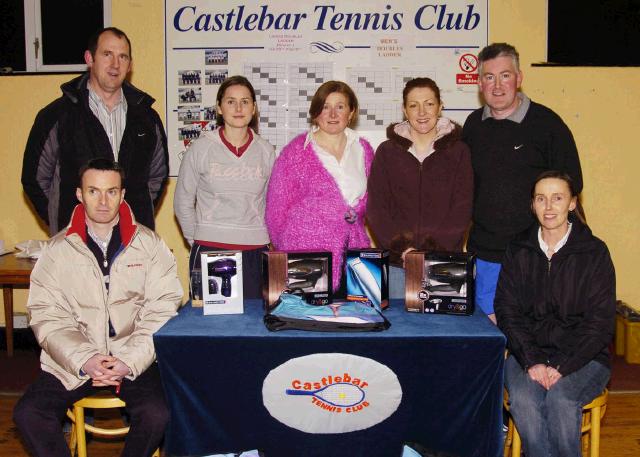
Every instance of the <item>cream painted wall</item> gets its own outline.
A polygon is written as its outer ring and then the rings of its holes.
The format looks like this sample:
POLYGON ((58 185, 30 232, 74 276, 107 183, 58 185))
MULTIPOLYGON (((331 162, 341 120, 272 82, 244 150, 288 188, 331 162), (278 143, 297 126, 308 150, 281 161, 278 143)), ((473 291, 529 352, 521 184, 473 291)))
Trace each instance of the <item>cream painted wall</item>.
MULTIPOLYGON (((0 208, 0 237, 9 247, 24 239, 47 239, 48 235, 44 227, 39 226, 38 219, 29 207, 20 182, 23 151, 33 120, 40 109, 60 95, 59 86, 76 75, 64 75, 56 76, 13 76, 0 78, 0 138, 4 139, 4 144, 0 151, 0 208)), ((164 120, 165 111, 164 44, 164 2, 156 0, 120 0, 112 2, 113 24, 126 32, 132 43, 134 65, 130 81, 156 98, 155 108, 164 120)), ((172 205, 175 182, 172 178, 157 216, 157 230, 173 251, 178 261, 181 278, 186 289, 188 251, 174 217, 172 205)), ((14 312, 25 311, 27 290, 14 290, 14 312)), ((0 322, 4 325, 4 308, 0 313, 0 322)))
MULTIPOLYGON (((640 191, 637 172, 640 168, 640 156, 633 133, 640 125, 640 68, 551 68, 531 67, 530 63, 544 61, 546 42, 546 2, 539 0, 534 1, 490 0, 490 41, 506 41, 516 46, 520 52, 524 75, 524 89, 531 98, 552 108, 562 117, 572 130, 580 152, 585 182, 583 197, 589 223, 596 234, 606 241, 611 251, 617 271, 618 283, 618 297, 633 304, 640 304, 640 291, 636 285, 635 262, 640 256, 640 244, 637 240, 637 228, 640 224, 640 205, 632 201, 632 193, 640 191)), ((72 77, 64 76, 20 76, 0 77, 0 137, 4 140, 0 152, 0 215, 0 237, 9 246, 26 239, 45 239, 47 235, 27 205, 20 182, 21 164, 25 142, 37 111, 59 95, 59 85, 72 77)), ((113 2, 113 23, 127 32, 133 44, 134 69, 131 79, 133 83, 157 98, 155 108, 164 119, 165 98, 163 2, 156 0, 119 0, 113 2)), ((188 251, 173 215, 172 204, 175 180, 171 181, 157 218, 157 229, 177 256, 182 281, 186 284, 188 251)), ((19 290, 15 292, 15 311, 24 311, 27 291, 19 290)))
POLYGON ((579 150, 584 178, 583 201, 589 224, 595 234, 606 242, 611 252, 616 269, 618 298, 636 306, 640 306, 640 291, 636 274, 636 263, 640 255, 640 242, 638 238, 640 223, 640 206, 632 195, 640 190, 638 171, 640 167, 640 155, 634 132, 640 128, 640 87, 637 82, 640 77, 640 68, 531 67, 531 62, 544 62, 546 55, 546 2, 541 0, 531 1, 490 0, 490 41, 508 41, 519 49, 524 77, 523 88, 532 99, 550 107, 562 117, 572 131, 579 150))

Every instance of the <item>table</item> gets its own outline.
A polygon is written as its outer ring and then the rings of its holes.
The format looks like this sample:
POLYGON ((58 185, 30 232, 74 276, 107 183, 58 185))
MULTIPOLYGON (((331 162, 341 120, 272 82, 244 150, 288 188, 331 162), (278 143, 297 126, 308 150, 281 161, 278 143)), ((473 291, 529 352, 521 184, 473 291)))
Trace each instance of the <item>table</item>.
POLYGON ((499 457, 502 449, 502 396, 505 337, 479 310, 472 316, 423 315, 404 312, 402 300, 393 300, 385 314, 392 325, 388 331, 377 333, 325 333, 296 331, 268 332, 262 322, 263 311, 260 300, 246 300, 243 315, 202 316, 202 309, 186 306, 154 335, 155 348, 171 415, 165 442, 167 453, 179 456, 234 452, 259 448, 269 457, 303 456, 400 457, 403 442, 416 442, 430 449, 447 452, 460 457, 499 457), (387 366, 396 374, 402 388, 402 400, 397 410, 384 421, 367 429, 345 433, 306 433, 287 426, 272 417, 263 404, 262 390, 265 377, 275 368, 291 359, 317 353, 346 353, 369 358, 387 366))
POLYGON ((0 284, 3 288, 4 310, 6 329, 6 335, 7 353, 9 357, 13 357, 13 286, 29 286, 31 272, 36 262, 28 259, 17 258, 12 254, 0 256, 0 284))

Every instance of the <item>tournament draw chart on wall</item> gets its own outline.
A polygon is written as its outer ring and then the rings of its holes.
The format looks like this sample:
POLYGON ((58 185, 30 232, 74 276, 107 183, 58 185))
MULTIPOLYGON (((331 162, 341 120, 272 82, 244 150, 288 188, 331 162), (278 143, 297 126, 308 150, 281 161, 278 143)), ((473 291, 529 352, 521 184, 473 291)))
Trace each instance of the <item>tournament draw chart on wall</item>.
POLYGON ((308 2, 293 3, 282 0, 274 0, 267 5, 248 0, 235 4, 210 0, 191 2, 183 0, 165 0, 166 96, 166 125, 170 156, 170 175, 176 176, 182 159, 191 141, 197 139, 202 130, 215 128, 216 96, 219 86, 228 75, 241 74, 248 78, 256 90, 259 116, 259 133, 279 150, 297 134, 309 128, 308 110, 312 96, 323 82, 333 79, 345 81, 354 89, 360 104, 356 129, 375 146, 384 140, 387 125, 403 120, 401 101, 403 87, 410 78, 425 76, 434 79, 441 88, 445 115, 462 123, 469 112, 479 106, 477 94, 477 66, 471 65, 479 49, 487 44, 488 24, 487 20, 488 0, 451 0, 445 4, 428 5, 417 0, 371 1, 364 4, 357 0, 345 0, 336 5, 308 2))
POLYGON ((331 63, 284 63, 280 64, 258 63, 248 63, 244 65, 242 74, 248 78, 254 87, 258 104, 260 134, 279 150, 295 136, 309 127, 308 112, 309 104, 318 86, 327 81, 333 79, 333 69, 331 63))

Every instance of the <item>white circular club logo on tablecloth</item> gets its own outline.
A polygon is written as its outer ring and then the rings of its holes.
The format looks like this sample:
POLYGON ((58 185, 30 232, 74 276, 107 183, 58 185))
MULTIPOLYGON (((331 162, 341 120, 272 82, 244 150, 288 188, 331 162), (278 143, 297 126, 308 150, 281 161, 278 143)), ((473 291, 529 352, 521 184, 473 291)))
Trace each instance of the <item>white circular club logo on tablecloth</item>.
POLYGON ((309 433, 342 433, 366 429, 383 421, 395 412, 402 400, 402 389, 395 373, 388 367, 372 359, 349 354, 333 353, 319 353, 292 359, 271 370, 264 381, 262 390, 264 406, 274 418, 288 426, 309 433))

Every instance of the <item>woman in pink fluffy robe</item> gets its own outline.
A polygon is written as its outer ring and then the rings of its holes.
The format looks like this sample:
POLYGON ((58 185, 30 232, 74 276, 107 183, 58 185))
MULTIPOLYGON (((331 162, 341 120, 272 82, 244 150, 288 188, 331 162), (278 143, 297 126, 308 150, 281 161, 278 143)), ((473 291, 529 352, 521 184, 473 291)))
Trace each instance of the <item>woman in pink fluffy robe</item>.
POLYGON ((367 198, 366 185, 373 157, 373 150, 370 144, 349 127, 354 123, 358 110, 357 98, 349 86, 339 81, 328 81, 319 87, 312 100, 309 112, 312 123, 311 130, 294 138, 281 152, 274 165, 268 188, 265 218, 271 241, 277 250, 318 250, 331 251, 333 258, 332 273, 334 290, 338 290, 343 267, 344 253, 347 248, 365 248, 371 245, 364 226, 364 216, 367 198))

